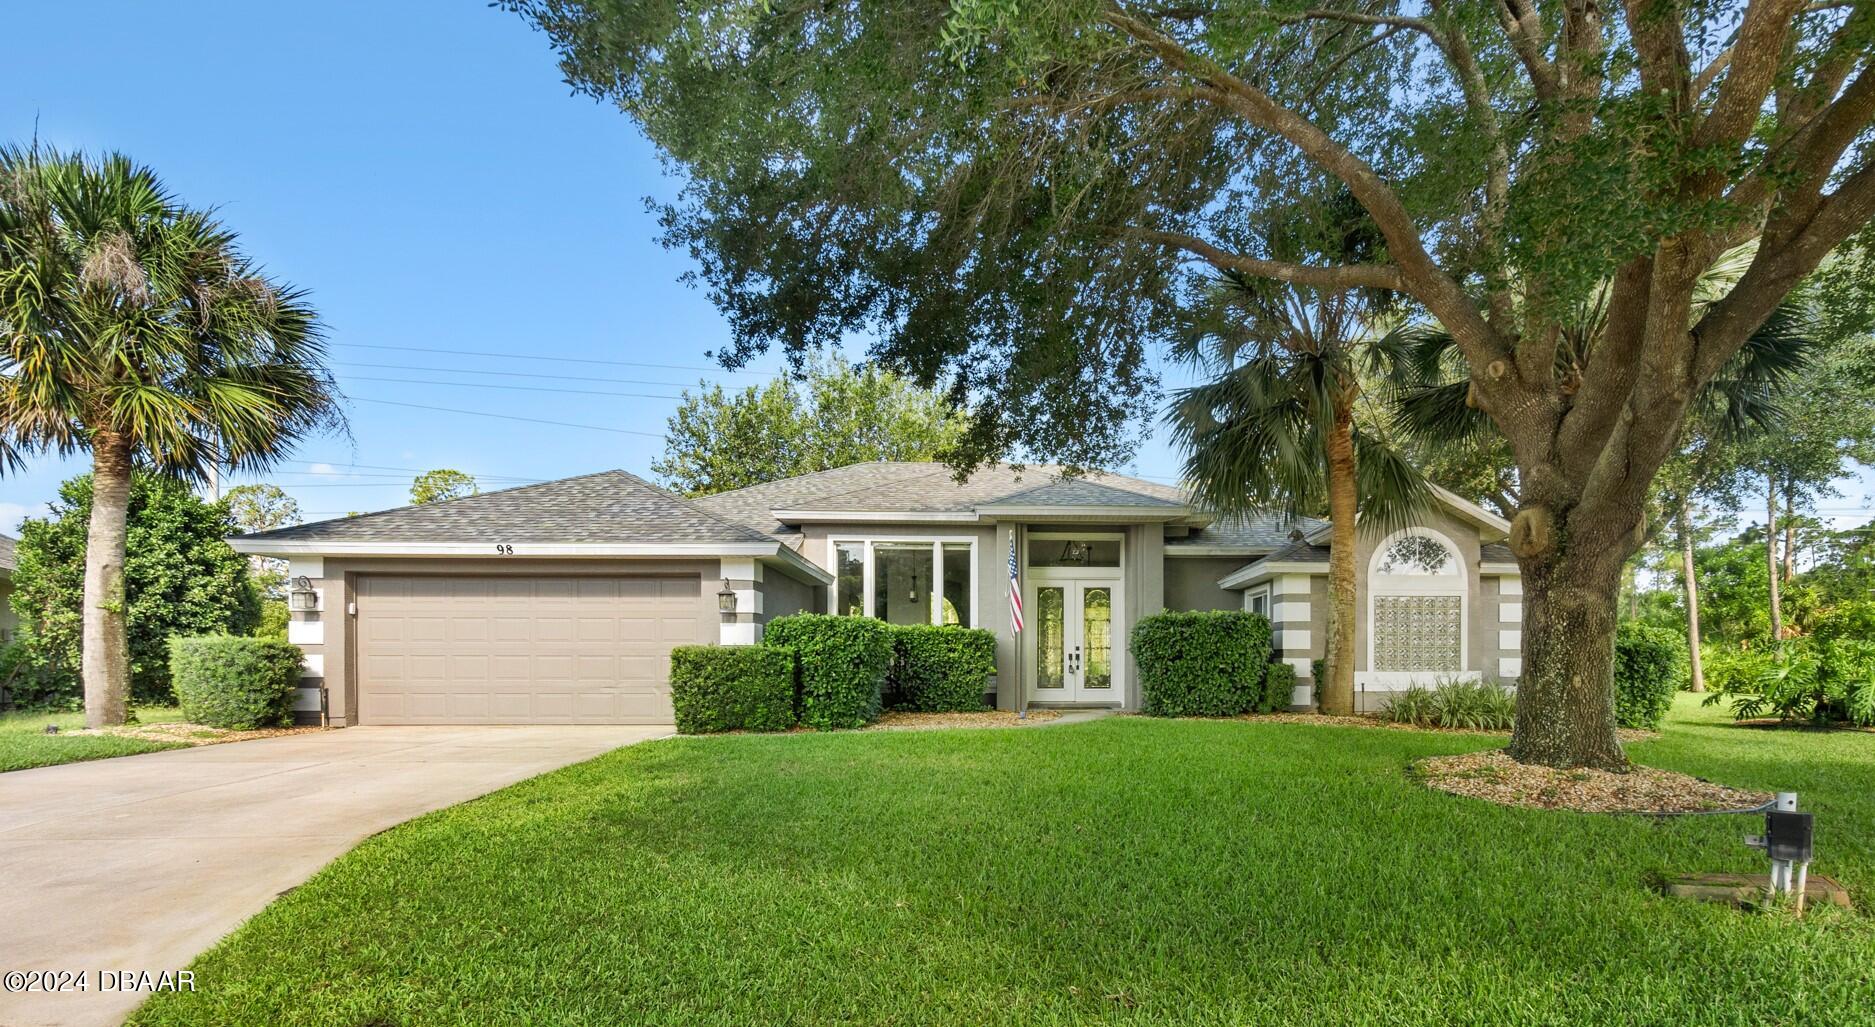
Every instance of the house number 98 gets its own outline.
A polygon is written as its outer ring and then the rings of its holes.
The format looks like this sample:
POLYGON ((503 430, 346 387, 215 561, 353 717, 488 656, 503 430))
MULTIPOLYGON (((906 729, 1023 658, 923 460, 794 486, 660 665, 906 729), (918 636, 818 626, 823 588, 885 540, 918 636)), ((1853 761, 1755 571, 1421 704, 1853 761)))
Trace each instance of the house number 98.
POLYGON ((514 551, 513 546, 509 544, 495 544, 495 550, 498 555, 508 556, 513 555, 514 551))

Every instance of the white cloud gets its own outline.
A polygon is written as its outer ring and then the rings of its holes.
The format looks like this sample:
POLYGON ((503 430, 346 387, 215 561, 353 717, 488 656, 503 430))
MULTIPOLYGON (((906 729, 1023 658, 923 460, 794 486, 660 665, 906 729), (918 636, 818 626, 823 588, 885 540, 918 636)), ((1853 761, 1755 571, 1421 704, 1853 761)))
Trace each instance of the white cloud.
POLYGON ((309 473, 321 476, 338 476, 341 474, 336 467, 328 463, 321 462, 312 464, 309 473))

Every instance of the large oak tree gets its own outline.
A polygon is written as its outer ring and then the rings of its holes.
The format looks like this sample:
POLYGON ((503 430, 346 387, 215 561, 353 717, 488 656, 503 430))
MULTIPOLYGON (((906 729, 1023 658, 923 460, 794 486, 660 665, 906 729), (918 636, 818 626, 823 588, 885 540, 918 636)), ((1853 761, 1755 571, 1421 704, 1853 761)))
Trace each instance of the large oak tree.
POLYGON ((1614 600, 1623 562, 1637 549, 1651 479, 1676 445, 1688 406, 1788 292, 1875 212, 1875 168, 1865 157, 1875 102, 1870 0, 1497 1, 997 0, 506 0, 553 38, 569 82, 628 111, 687 177, 687 191, 665 211, 669 243, 689 250, 737 333, 736 357, 774 342, 798 350, 861 330, 875 334, 878 356, 973 403, 972 449, 986 455, 1017 442, 1073 464, 1112 462, 1153 400, 1147 349, 1170 331, 1195 279, 1222 270, 1326 289, 1378 287, 1408 294, 1453 335, 1471 371, 1471 397, 1506 437, 1520 472, 1513 540, 1526 583, 1523 677, 1513 755, 1553 765, 1624 766, 1610 703, 1614 600), (1296 263, 1262 251, 1243 213, 1321 186, 1323 178, 1345 185, 1384 236, 1385 253, 1355 264, 1296 263), (1693 316, 1695 283, 1727 251, 1756 238, 1757 255, 1734 289, 1693 316), (1574 332, 1592 302, 1597 333, 1574 332))

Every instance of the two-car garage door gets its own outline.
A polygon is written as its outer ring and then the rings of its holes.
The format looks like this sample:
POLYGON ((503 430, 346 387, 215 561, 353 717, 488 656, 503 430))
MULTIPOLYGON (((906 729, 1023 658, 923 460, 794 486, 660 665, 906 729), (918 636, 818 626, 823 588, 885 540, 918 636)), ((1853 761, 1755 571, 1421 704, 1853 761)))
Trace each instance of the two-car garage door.
POLYGON ((360 722, 367 724, 658 724, 672 721, 668 679, 669 652, 672 646, 708 642, 697 577, 425 576, 372 575, 358 578, 356 638, 360 722))

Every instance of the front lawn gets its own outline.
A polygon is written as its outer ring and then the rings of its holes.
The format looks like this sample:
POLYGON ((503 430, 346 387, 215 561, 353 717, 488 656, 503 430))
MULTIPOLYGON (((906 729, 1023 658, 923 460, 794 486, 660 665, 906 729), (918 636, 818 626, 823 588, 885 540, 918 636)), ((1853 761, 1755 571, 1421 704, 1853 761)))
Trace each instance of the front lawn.
MULTIPOLYGON (((182 743, 157 741, 108 735, 71 734, 84 728, 84 713, 11 712, 0 715, 0 772, 151 752, 182 747, 182 743), (44 729, 49 724, 58 726, 60 734, 48 735, 44 729)), ((180 722, 180 709, 170 707, 145 707, 136 709, 138 720, 145 724, 180 722)))
MULTIPOLYGON (((158 996, 132 1023, 400 1024, 873 1023, 1421 1024, 1831 1024, 1875 1021, 1875 917, 1824 909, 1801 921, 1661 898, 1646 886, 1657 873, 1760 869, 1739 838, 1756 820, 1727 816, 1650 819, 1507 809, 1420 789, 1402 771, 1413 758, 1499 745, 1492 737, 1232 721, 1180 722, 1118 717, 1087 725, 1006 730, 684 738, 627 749, 416 821, 371 840, 271 907, 194 964, 198 993, 158 996)), ((1859 893, 1875 887, 1875 736, 1741 730, 1683 696, 1662 739, 1632 746, 1638 760, 1758 789, 1796 789, 1819 817, 1817 867, 1859 893)))

